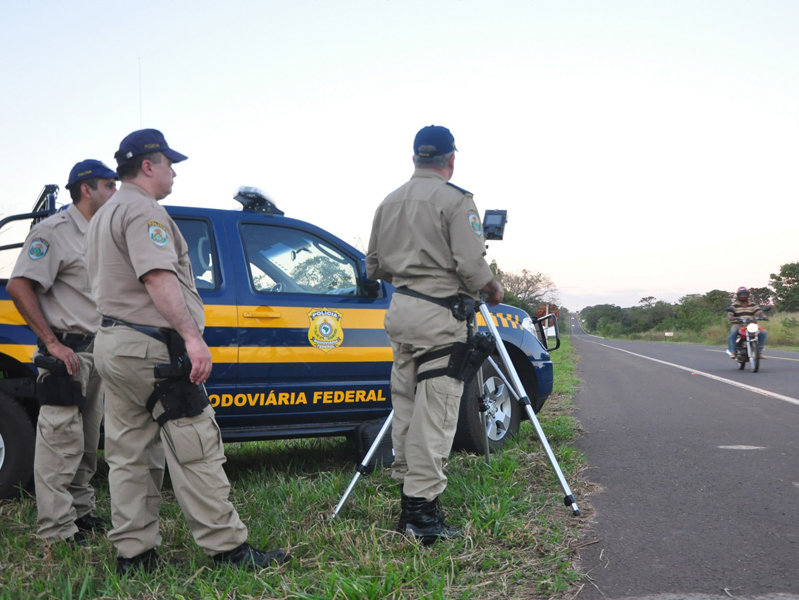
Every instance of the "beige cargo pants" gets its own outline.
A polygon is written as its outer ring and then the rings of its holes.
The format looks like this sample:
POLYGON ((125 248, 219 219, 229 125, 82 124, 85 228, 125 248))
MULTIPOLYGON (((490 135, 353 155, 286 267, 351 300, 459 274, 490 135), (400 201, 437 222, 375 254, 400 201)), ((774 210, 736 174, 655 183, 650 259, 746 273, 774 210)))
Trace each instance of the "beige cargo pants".
MULTIPOLYGON (((175 495, 197 544, 209 555, 234 549, 247 540, 247 529, 229 500, 230 486, 223 468, 225 457, 220 433, 212 407, 208 406, 201 415, 167 421, 162 429, 145 407, 155 384, 153 366, 159 363, 170 363, 166 345, 144 334, 124 326, 102 327, 97 335, 95 346, 98 367, 106 388, 105 456, 109 465, 112 529, 108 535, 120 557, 130 558, 160 545, 159 510, 162 498, 160 492, 166 463, 175 495)), ((156 417, 163 410, 158 403, 153 411, 156 417)))
POLYGON ((426 300, 395 294, 385 319, 385 326, 392 346, 394 361, 391 377, 392 405, 395 412, 392 428, 392 438, 395 454, 391 477, 403 485, 403 491, 407 496, 424 498, 431 502, 447 488, 447 478, 444 471, 456 430, 463 385, 462 381, 446 376, 427 379, 417 385, 417 373, 444 367, 450 362, 448 356, 425 363, 417 370, 416 359, 423 354, 452 344, 458 341, 465 342, 467 337, 466 322, 455 319, 450 311, 426 300))
MULTIPOLYGON (((95 367, 92 351, 91 346, 84 352, 76 353, 81 365, 75 380, 79 382, 86 400, 82 412, 75 406, 41 405, 37 422, 34 466, 34 482, 36 495, 38 536, 47 539, 60 539, 72 537, 78 530, 74 520, 92 512, 95 508, 95 494, 90 482, 96 471, 98 446, 103 412, 103 392, 102 381, 95 367)), ((37 382, 49 377, 49 371, 41 368, 37 382)))

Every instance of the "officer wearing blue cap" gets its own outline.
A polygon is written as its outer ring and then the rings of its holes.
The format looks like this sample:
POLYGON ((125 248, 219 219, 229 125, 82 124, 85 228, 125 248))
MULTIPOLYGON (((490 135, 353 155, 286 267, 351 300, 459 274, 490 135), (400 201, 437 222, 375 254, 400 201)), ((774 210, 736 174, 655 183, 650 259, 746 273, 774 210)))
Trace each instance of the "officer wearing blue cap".
POLYGON ((367 271, 370 278, 387 280, 397 286, 384 322, 392 346, 394 361, 391 378, 392 403, 395 413, 392 425, 392 438, 395 454, 392 477, 401 484, 401 513, 397 529, 406 536, 419 538, 425 545, 460 534, 458 530, 447 526, 438 499, 448 483, 443 471, 453 442, 464 383, 446 374, 455 343, 467 341, 467 319, 455 307, 463 295, 476 299, 479 291, 486 292, 486 301, 493 306, 501 301, 504 292, 485 261, 485 241, 479 216, 471 193, 448 183, 453 174, 456 148, 454 138, 448 128, 432 125, 419 130, 413 142, 415 171, 409 181, 387 196, 376 210, 367 255, 367 271))
POLYGON ((159 531, 160 489, 167 464, 176 496, 197 544, 218 563, 253 569, 280 563, 287 557, 282 550, 261 551, 247 544, 247 529, 228 498, 230 487, 223 468, 225 457, 221 437, 204 386, 212 367, 210 352, 202 336, 204 325, 204 308, 194 282, 186 241, 173 220, 159 202, 171 193, 175 174, 172 165, 188 158, 170 148, 160 130, 144 129, 124 137, 115 155, 122 184, 118 193, 92 221, 87 238, 87 257, 93 294, 103 318, 97 337, 98 367, 106 387, 105 454, 108 464, 113 528, 107 535, 117 549, 117 570, 121 575, 132 570, 153 571, 166 563, 155 551, 162 541, 159 531), (178 376, 167 380, 155 373, 156 364, 170 364, 178 376))
POLYGON ((95 495, 90 482, 97 465, 97 453, 103 410, 102 381, 96 369, 92 348, 100 317, 89 291, 89 281, 84 258, 84 238, 91 218, 116 192, 116 173, 98 160, 89 159, 77 163, 70 172, 67 187, 73 201, 66 209, 34 225, 29 234, 6 288, 17 308, 38 338, 35 356, 50 360, 52 368, 39 367, 40 409, 37 422, 34 479, 36 492, 38 536, 47 540, 69 539, 73 545, 85 542, 85 531, 105 529, 108 523, 92 514, 95 507, 95 495))

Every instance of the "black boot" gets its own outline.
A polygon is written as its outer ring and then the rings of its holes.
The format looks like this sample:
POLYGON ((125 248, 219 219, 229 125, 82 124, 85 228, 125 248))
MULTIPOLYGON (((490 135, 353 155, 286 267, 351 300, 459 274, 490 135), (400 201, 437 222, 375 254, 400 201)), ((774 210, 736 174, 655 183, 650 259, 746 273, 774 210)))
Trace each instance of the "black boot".
POLYGON ((437 498, 428 502, 425 498, 407 497, 407 513, 405 531, 406 536, 420 539, 424 545, 430 545, 441 539, 448 539, 460 536, 462 532, 458 528, 449 527, 445 524, 443 513, 440 509, 440 504, 437 498))
POLYGON ((400 485, 401 497, 401 512, 396 530, 400 533, 405 534, 408 520, 408 503, 409 497, 405 495, 403 489, 402 485, 400 485))
POLYGON ((136 571, 147 573, 151 573, 159 569, 171 566, 177 568, 181 566, 180 562, 174 559, 166 559, 158 555, 155 549, 151 549, 131 558, 117 557, 117 574, 121 576, 136 571))
POLYGON ((89 513, 73 521, 80 531, 89 531, 106 532, 110 527, 110 523, 108 520, 95 516, 89 513))
POLYGON ((278 549, 271 551, 263 551, 253 547, 245 541, 233 550, 217 554, 212 557, 217 564, 227 564, 238 568, 245 569, 256 570, 278 565, 288 559, 286 554, 282 549, 278 549))

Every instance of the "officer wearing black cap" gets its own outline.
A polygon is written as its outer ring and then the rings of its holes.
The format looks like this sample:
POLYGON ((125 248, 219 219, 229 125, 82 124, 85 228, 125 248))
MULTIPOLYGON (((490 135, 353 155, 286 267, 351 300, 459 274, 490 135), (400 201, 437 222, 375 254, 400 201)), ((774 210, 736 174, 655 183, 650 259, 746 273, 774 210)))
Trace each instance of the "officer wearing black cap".
POLYGON ((222 465, 225 461, 221 436, 203 385, 212 368, 210 351, 203 339, 204 308, 194 283, 186 241, 170 216, 158 202, 170 195, 175 175, 172 165, 188 158, 170 148, 160 131, 146 128, 124 137, 115 156, 122 182, 118 193, 93 220, 87 236, 87 258, 93 295, 103 317, 96 344, 97 365, 106 388, 105 455, 108 463, 113 527, 108 536, 117 549, 117 571, 122 574, 134 569, 152 571, 166 562, 155 552, 161 541, 159 522, 160 490, 165 468, 168 464, 174 492, 197 544, 218 563, 253 569, 280 563, 287 557, 282 550, 264 552, 247 544, 247 530, 229 499, 230 486, 222 465), (156 364, 167 364, 176 376, 155 375, 156 364))
POLYGON ((77 163, 72 169, 66 186, 73 201, 66 209, 34 225, 27 238, 6 288, 19 311, 38 338, 35 360, 39 368, 38 386, 40 409, 37 421, 34 479, 36 493, 38 536, 47 540, 70 539, 73 545, 85 543, 85 531, 105 529, 108 523, 92 514, 95 507, 95 496, 90 481, 96 470, 98 445, 103 411, 102 381, 96 369, 92 351, 94 336, 100 324, 100 317, 89 291, 89 281, 84 258, 84 237, 94 213, 115 194, 117 174, 99 161, 90 159, 77 163))
POLYGON ((392 438, 395 454, 392 477, 401 484, 401 513, 398 525, 399 532, 428 544, 458 534, 457 530, 446 525, 438 498, 448 485, 443 470, 451 448, 457 423, 463 382, 446 374, 452 355, 453 344, 467 341, 467 321, 455 308, 462 295, 475 299, 480 291, 486 294, 486 302, 494 306, 501 301, 504 292, 485 261, 485 240, 480 219, 471 193, 448 183, 453 174, 456 148, 454 138, 448 128, 432 125, 419 130, 414 141, 414 173, 409 181, 387 196, 376 210, 367 255, 367 271, 370 277, 393 283, 397 288, 384 320, 393 351, 394 361, 391 378, 392 403, 395 413, 392 425, 392 438))

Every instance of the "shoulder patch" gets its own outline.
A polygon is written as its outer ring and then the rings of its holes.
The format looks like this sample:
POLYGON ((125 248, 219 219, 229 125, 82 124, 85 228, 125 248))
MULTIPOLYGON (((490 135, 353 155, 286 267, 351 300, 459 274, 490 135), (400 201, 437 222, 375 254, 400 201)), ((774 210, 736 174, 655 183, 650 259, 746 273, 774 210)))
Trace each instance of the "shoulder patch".
POLYGON ((449 182, 446 182, 446 185, 450 186, 456 189, 464 194, 471 195, 473 195, 468 191, 453 184, 449 182))
POLYGON ((31 241, 28 252, 28 256, 33 260, 38 260, 44 257, 48 252, 50 243, 46 239, 42 238, 36 238, 31 241))
POLYGON ((148 221, 148 233, 151 240, 157 247, 163 247, 167 245, 168 241, 167 229, 164 225, 156 221, 148 221))
POLYGON ((478 236, 481 237, 483 236, 483 232, 481 223, 480 218, 477 212, 473 210, 469 210, 467 213, 467 216, 471 230, 478 236))

